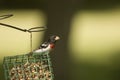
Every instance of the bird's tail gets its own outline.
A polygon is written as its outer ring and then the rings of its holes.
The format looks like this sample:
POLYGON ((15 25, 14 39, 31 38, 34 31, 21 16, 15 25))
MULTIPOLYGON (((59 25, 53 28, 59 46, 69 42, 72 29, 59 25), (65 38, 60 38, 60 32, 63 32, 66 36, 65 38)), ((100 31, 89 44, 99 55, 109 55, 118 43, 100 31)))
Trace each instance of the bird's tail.
POLYGON ((33 52, 30 52, 26 54, 25 55, 29 57, 33 55, 33 52))

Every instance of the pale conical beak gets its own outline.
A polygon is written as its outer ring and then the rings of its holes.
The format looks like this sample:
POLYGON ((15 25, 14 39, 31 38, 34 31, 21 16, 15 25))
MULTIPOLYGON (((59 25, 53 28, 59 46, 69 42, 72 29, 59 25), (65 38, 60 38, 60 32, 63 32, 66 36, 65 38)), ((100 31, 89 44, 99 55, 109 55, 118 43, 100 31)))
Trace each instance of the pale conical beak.
POLYGON ((55 40, 59 40, 61 38, 58 36, 56 36, 55 40))

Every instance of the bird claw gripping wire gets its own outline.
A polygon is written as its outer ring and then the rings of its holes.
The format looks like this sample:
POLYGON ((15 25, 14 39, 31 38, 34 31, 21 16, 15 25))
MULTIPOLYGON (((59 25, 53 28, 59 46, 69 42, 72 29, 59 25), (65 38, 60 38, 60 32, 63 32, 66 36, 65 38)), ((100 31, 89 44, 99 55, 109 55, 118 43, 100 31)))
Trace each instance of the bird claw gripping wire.
MULTIPOLYGON (((6 24, 2 23, 0 23, 0 25, 8 27, 19 30, 25 32, 30 32, 28 33, 35 32, 39 32, 44 31, 48 28, 46 26, 36 27, 35 27, 28 29, 22 29, 18 27, 6 24)), ((12 14, 7 14, 9 15, 4 15, 0 16, 0 20, 1 20, 12 17, 14 15, 12 14)))

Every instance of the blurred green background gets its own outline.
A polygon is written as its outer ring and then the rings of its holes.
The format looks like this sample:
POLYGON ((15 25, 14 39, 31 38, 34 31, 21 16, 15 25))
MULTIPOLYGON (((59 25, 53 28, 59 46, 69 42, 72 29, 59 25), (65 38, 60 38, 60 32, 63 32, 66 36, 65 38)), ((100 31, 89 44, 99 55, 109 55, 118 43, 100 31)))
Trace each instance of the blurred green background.
MULTIPOLYGON (((21 0, 1 0, 0 3, 0 15, 7 14, 14 14, 14 16, 8 19, 2 20, 0 20, 3 23, 14 25, 24 29, 28 29, 32 27, 37 26, 47 25, 48 29, 47 31, 39 33, 34 33, 33 36, 33 49, 35 49, 51 35, 53 34, 58 35, 62 38, 61 39, 57 44, 55 49, 50 55, 52 60, 53 68, 55 76, 55 80, 119 80, 120 70, 120 62, 119 64, 120 58, 120 23, 120 1, 118 0, 83 0, 49 0, 51 1, 45 0, 25 0, 27 1, 21 0)), ((0 59, 1 63, 0 70, 0 80, 4 80, 3 75, 4 77, 2 65, 2 61, 4 56, 28 53, 30 50, 30 39, 29 33, 26 33, 22 32, 12 29, 1 26, 0 27, 0 52, 1 54, 0 59)))

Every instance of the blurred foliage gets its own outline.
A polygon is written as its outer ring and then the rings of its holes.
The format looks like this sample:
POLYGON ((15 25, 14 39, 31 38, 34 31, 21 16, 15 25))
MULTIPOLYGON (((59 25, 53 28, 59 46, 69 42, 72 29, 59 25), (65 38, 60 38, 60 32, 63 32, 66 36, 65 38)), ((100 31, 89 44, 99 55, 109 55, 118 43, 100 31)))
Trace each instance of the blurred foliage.
POLYGON ((120 51, 118 52, 113 53, 116 55, 111 56, 111 64, 102 64, 89 62, 85 62, 79 61, 81 62, 77 63, 70 61, 72 62, 70 68, 71 72, 69 76, 71 76, 71 80, 81 80, 79 79, 86 80, 118 80, 120 79, 119 74, 120 76, 120 62, 119 64, 120 58, 120 51))

